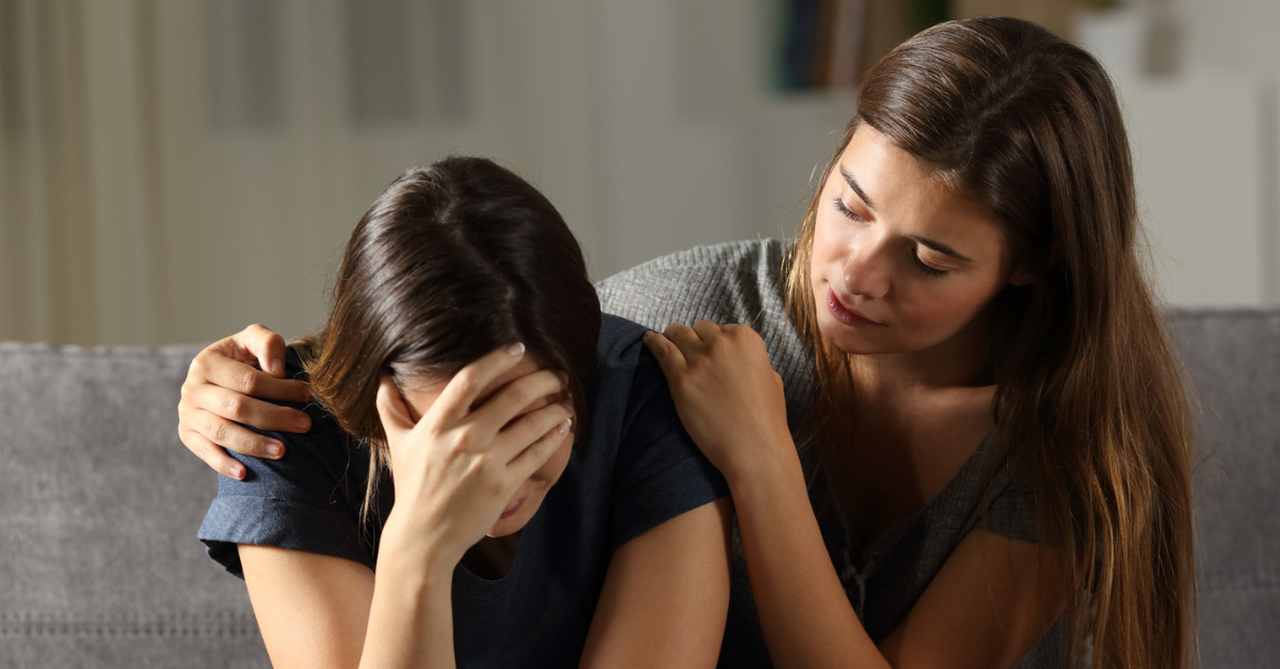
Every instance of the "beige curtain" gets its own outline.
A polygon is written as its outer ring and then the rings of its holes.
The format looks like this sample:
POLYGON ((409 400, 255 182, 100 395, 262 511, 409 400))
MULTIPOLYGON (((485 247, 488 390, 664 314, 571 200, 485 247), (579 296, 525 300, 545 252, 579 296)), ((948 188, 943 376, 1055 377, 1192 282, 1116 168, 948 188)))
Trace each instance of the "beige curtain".
POLYGON ((808 179, 843 123, 852 98, 781 98, 768 90, 766 4, 733 0, 538 0, 0 0, 0 340, 143 345, 207 341, 259 321, 291 337, 307 333, 325 314, 324 292, 338 251, 369 201, 403 169, 453 152, 496 157, 542 188, 584 244, 594 276, 601 277, 652 257, 693 245, 790 231, 805 201, 808 179))
POLYGON ((200 108, 195 90, 176 72, 192 54, 190 2, 166 0, 0 0, 0 259, 0 338, 76 342, 149 342, 163 339, 171 327, 164 307, 171 299, 170 232, 165 225, 184 186, 166 182, 177 156, 188 155, 183 141, 200 108))
MULTIPOLYGON (((592 220, 589 137, 576 122, 587 102, 585 79, 559 81, 555 67, 588 61, 572 40, 512 39, 511 35, 546 35, 583 8, 581 0, 561 0, 536 7, 461 0, 0 0, 0 340, 40 340, 58 343, 151 345, 211 339, 258 320, 289 335, 304 334, 322 317, 331 261, 367 203, 401 170, 454 151, 498 156, 551 189, 583 219, 592 220), (540 179, 549 165, 557 177, 540 179), (547 101, 548 88, 564 96, 547 101)), ((585 40, 588 26, 567 24, 585 40)))
POLYGON ((415 27, 446 25, 461 2, 318 0, 0 0, 0 113, 0 338, 86 344, 155 344, 206 340, 258 320, 295 336, 312 327, 321 315, 330 259, 367 202, 398 172, 475 138, 464 94, 437 106, 421 80, 441 73, 406 67, 406 62, 436 62, 435 54, 411 53, 415 27), (361 66, 389 76, 359 77, 348 68, 361 66))

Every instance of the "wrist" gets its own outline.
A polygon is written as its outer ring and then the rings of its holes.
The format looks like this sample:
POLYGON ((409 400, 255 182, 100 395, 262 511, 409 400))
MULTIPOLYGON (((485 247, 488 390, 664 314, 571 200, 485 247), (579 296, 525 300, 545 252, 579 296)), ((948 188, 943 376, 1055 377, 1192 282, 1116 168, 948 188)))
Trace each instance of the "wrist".
POLYGON ((733 449, 746 457, 730 458, 722 472, 736 499, 738 490, 746 491, 757 489, 763 484, 781 482, 799 475, 799 480, 803 483, 803 475, 797 451, 789 432, 771 436, 763 435, 749 437, 754 443, 742 443, 740 449, 733 449))
POLYGON ((424 576, 433 576, 441 573, 450 575, 465 553, 467 547, 457 547, 442 539, 431 527, 416 523, 393 509, 383 527, 378 543, 377 572, 382 573, 384 567, 402 573, 418 573, 424 576))

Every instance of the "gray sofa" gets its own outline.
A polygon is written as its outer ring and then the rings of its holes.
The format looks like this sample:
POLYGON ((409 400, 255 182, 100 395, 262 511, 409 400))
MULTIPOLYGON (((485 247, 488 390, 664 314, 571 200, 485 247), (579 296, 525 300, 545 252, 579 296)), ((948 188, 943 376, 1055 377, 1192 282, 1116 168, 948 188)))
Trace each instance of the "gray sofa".
MULTIPOLYGON (((268 663, 243 585, 205 557, 195 532, 216 486, 215 476, 176 441, 176 407, 180 382, 197 347, 150 349, 86 349, 0 343, 0 667, 267 667, 268 663)), ((1170 319, 1203 405, 1198 437, 1202 460, 1196 475, 1201 666, 1208 668, 1280 667, 1280 428, 1280 311, 1176 311, 1170 319)))

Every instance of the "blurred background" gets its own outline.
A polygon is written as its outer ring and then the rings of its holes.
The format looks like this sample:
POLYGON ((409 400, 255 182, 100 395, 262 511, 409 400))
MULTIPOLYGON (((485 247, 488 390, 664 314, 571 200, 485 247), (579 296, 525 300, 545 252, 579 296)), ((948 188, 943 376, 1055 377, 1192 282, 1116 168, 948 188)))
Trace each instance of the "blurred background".
POLYGON ((346 237, 372 198, 404 169, 453 152, 493 156, 543 189, 582 241, 595 279, 657 256, 698 244, 794 233, 814 178, 849 117, 861 71, 914 31, 946 18, 1005 13, 1034 20, 1098 53, 1118 84, 1137 161, 1141 208, 1160 292, 1172 305, 1270 305, 1280 301, 1280 179, 1279 162, 1280 3, 1275 0, 465 0, 0 0, 0 339, 136 346, 209 341, 259 321, 291 338, 309 332, 326 313, 325 293, 346 237))

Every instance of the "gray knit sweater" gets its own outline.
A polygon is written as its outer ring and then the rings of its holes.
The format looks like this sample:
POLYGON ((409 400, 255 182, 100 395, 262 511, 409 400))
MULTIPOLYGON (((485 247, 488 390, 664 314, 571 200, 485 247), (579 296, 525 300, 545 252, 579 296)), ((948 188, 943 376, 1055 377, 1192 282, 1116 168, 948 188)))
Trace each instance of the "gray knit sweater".
MULTIPOLYGON (((964 536, 979 527, 1013 538, 1036 541, 1034 509, 1026 481, 994 461, 993 439, 989 436, 943 491, 911 518, 861 547, 852 544, 820 460, 810 454, 805 459, 819 522, 830 556, 849 598, 871 638, 878 643, 897 627, 964 536)), ((597 283, 603 311, 620 315, 661 332, 671 321, 691 324, 701 319, 748 325, 760 333, 786 389, 788 421, 794 433, 803 424, 812 405, 813 364, 786 315, 783 298, 786 269, 786 246, 779 240, 752 240, 697 248, 658 258, 597 283)), ((740 539, 735 522, 734 533, 735 562, 729 615, 720 658, 720 667, 771 667, 752 596, 740 539)), ((1063 667, 1061 630, 1055 627, 1020 664, 1020 668, 1063 667)))

